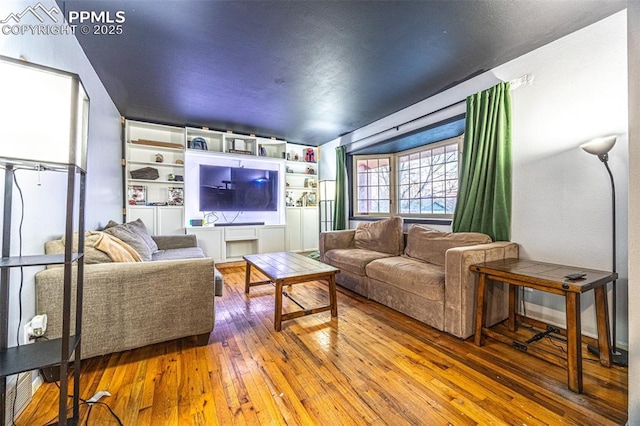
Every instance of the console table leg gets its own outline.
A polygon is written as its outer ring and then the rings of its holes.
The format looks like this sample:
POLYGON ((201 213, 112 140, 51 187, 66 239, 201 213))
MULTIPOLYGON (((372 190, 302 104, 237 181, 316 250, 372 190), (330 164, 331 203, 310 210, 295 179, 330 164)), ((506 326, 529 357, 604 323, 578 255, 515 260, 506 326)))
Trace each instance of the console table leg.
POLYGON ((575 392, 581 393, 583 389, 582 370, 581 326, 580 307, 580 293, 567 292, 565 296, 566 300, 567 348, 568 385, 569 389, 575 392))
POLYGON ((509 291, 509 316, 508 327, 509 331, 514 332, 517 330, 516 315, 518 300, 518 296, 517 292, 518 288, 517 286, 511 284, 507 284, 509 291))
POLYGON ((487 309, 486 290, 486 274, 480 273, 479 275, 477 293, 476 320, 475 334, 474 338, 476 345, 481 346, 484 344, 484 337, 482 331, 484 324, 487 309))
POLYGON ((606 286, 600 286, 594 289, 595 295, 595 303, 597 324, 598 336, 598 347, 600 359, 600 363, 604 366, 611 367, 612 362, 611 347, 610 343, 611 339, 610 335, 609 318, 606 291, 606 286))

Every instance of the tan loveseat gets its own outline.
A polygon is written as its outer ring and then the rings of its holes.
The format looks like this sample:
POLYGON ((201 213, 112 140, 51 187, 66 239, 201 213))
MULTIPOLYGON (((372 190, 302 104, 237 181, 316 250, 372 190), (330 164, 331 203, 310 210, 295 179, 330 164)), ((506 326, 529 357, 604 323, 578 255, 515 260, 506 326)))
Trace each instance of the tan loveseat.
MULTIPOLYGON (((157 247, 153 253, 143 254, 143 261, 129 262, 114 262, 92 247, 99 238, 98 233, 88 233, 86 238, 84 276, 81 359, 132 349, 156 343, 193 335, 198 336, 198 343, 206 344, 214 326, 214 264, 212 258, 206 258, 193 235, 149 237, 157 247)), ((60 337, 62 324, 63 267, 48 268, 36 274, 36 310, 38 314, 48 314, 47 338, 60 337)), ((62 240, 53 240, 45 244, 46 254, 60 253, 64 248, 62 240)), ((75 301, 75 285, 72 300, 75 301)), ((75 302, 71 312, 75 312, 75 302)), ((138 248, 142 253, 145 248, 138 248)))
MULTIPOLYGON (((371 223, 361 223, 357 229, 320 233, 320 260, 341 269, 341 273, 336 275, 337 283, 361 295, 406 314, 435 328, 463 339, 473 335, 475 321, 476 275, 468 269, 470 265, 487 261, 518 257, 518 245, 510 242, 492 242, 486 234, 472 233, 453 233, 439 232, 415 224, 404 235, 402 218, 397 217, 371 223)), ((487 317, 492 325, 508 316, 508 294, 503 283, 494 283, 487 317)))

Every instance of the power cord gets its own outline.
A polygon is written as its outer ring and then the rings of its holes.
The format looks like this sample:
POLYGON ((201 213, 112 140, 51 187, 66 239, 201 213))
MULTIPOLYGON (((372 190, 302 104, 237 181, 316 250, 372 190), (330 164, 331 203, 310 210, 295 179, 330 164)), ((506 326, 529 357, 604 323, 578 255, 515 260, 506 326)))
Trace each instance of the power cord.
MULTIPOLYGON (((87 417, 85 421, 85 425, 88 425, 89 420, 92 409, 94 405, 103 406, 107 408, 111 415, 117 422, 121 426, 125 426, 121 420, 118 416, 113 410, 107 403, 98 401, 90 402, 84 399, 79 397, 81 405, 86 405, 89 407, 87 417)), ((62 391, 58 382, 56 380, 54 383, 58 388, 60 392, 62 391)), ((48 425, 54 422, 57 416, 50 421, 45 424, 48 425)), ((75 396, 67 394, 67 397, 72 398, 75 396)), ((72 408, 74 407, 68 407, 67 411, 72 408)))
MULTIPOLYGON (((19 194, 21 214, 18 232, 19 250, 19 256, 22 257, 23 240, 22 235, 22 231, 24 220, 24 211, 25 207, 23 194, 14 171, 13 180, 19 194)), ((22 298, 22 294, 24 283, 24 270, 22 266, 19 268, 20 272, 20 281, 18 297, 19 301, 18 305, 19 307, 19 312, 18 323, 16 333, 16 339, 17 347, 20 347, 20 331, 23 313, 22 298)), ((20 372, 16 376, 16 381, 12 403, 11 416, 13 426, 16 426, 15 419, 15 411, 17 402, 18 390, 18 386, 20 379, 20 372)))

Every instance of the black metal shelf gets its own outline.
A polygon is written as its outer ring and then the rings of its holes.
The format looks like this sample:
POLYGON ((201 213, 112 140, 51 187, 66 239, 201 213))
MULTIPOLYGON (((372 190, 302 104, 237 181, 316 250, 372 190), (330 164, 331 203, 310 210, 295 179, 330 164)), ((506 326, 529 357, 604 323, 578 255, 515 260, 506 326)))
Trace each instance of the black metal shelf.
MULTIPOLYGON (((0 352, 0 376, 6 376, 60 364, 61 360, 62 346, 62 339, 59 338, 46 341, 36 342, 26 345, 22 345, 18 347, 12 347, 0 352)), ((69 336, 69 358, 80 340, 81 337, 69 336)))
MULTIPOLYGON (((64 265, 65 263, 65 254, 54 254, 52 255, 41 255, 19 256, 4 257, 0 258, 0 268, 25 267, 33 266, 64 265)), ((71 259, 68 263, 72 263, 83 257, 83 253, 73 253, 71 259)))

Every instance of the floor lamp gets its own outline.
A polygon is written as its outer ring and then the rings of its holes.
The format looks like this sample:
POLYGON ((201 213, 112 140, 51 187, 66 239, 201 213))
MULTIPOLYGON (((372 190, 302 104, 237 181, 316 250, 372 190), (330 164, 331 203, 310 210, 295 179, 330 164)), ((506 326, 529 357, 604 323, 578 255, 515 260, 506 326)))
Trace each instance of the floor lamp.
MULTIPOLYGON (((617 136, 612 135, 594 139, 582 145, 581 148, 588 153, 595 155, 602 161, 610 177, 612 194, 612 271, 617 273, 616 266, 616 211, 614 178, 608 164, 608 153, 615 144, 617 136)), ((616 321, 617 310, 616 309, 617 303, 616 282, 615 279, 612 284, 612 362, 617 365, 628 366, 628 352, 617 348, 616 321)), ((599 356, 599 351, 597 347, 589 345, 588 349, 593 355, 599 356)))

